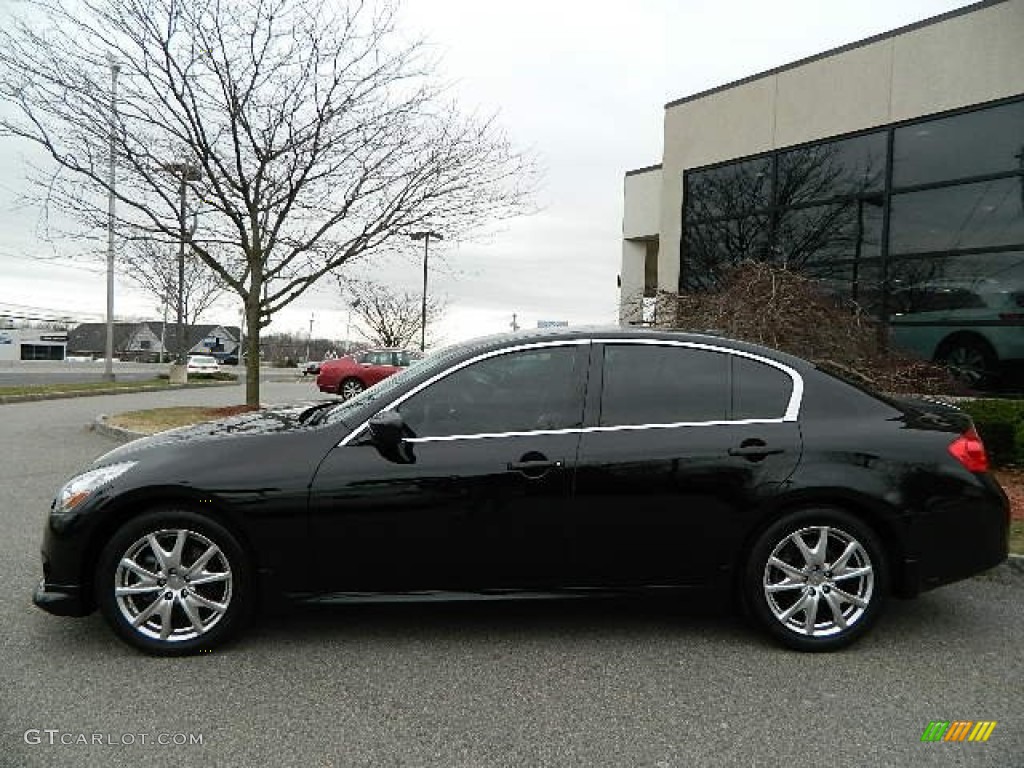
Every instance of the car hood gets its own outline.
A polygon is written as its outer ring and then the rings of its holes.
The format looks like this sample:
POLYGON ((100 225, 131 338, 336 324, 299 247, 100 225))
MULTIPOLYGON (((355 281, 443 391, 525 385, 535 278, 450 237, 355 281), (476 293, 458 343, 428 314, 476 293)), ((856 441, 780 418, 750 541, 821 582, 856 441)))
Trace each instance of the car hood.
POLYGON ((98 466, 136 458, 154 449, 183 443, 207 442, 217 440, 229 440, 294 431, 308 427, 302 416, 315 404, 306 403, 293 406, 273 408, 160 432, 153 435, 136 439, 105 454, 95 460, 94 465, 98 466))

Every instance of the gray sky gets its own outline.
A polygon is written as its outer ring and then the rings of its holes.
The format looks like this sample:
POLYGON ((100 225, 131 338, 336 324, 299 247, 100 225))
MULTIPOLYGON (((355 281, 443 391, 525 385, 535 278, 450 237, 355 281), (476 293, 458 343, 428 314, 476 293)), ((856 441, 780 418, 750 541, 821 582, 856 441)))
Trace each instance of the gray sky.
MULTIPOLYGON (((464 109, 498 114, 501 124, 519 145, 534 148, 547 174, 539 214, 508 223, 484 241, 431 248, 430 292, 448 296, 449 312, 440 332, 447 342, 508 329, 513 312, 525 328, 541 320, 566 320, 574 324, 614 322, 617 316, 616 276, 619 270, 623 172, 661 161, 663 105, 669 101, 969 4, 958 0, 643 0, 518 0, 514 3, 473 0, 405 0, 404 26, 427 37, 442 60, 442 71, 464 109)), ((18 204, 25 192, 25 162, 30 148, 9 138, 0 141, 0 308, 29 307, 102 319, 106 301, 103 261, 68 260, 69 246, 47 243, 42 208, 18 204), (55 261, 39 262, 39 257, 60 256, 55 261)), ((307 332, 312 313, 315 335, 342 337, 348 319, 335 288, 324 284, 283 311, 270 330, 307 332)), ((422 263, 397 259, 384 264, 362 265, 361 273, 418 292, 422 263)), ((116 315, 157 317, 154 301, 119 279, 116 315)), ((207 321, 238 324, 240 306, 230 301, 207 315, 207 321)))

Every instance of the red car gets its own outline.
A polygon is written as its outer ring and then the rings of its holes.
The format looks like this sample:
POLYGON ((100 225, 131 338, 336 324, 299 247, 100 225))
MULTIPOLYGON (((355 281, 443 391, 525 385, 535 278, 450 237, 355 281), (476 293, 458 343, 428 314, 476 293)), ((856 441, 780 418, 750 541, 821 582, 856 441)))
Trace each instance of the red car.
POLYGON ((418 351, 399 349, 374 349, 336 359, 323 361, 316 381, 318 387, 322 392, 340 395, 343 399, 347 399, 417 361, 423 355, 418 351))

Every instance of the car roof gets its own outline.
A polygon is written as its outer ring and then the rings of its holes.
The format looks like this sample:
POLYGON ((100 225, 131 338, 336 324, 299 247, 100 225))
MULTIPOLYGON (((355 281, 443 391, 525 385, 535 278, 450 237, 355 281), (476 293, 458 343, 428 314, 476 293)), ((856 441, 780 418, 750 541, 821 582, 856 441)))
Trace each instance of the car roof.
POLYGON ((816 367, 808 361, 766 346, 738 340, 712 332, 699 333, 639 326, 580 326, 573 328, 563 327, 519 330, 465 341, 450 348, 461 347, 474 350, 496 348, 518 344, 538 343, 548 341, 585 339, 598 340, 632 340, 645 339, 695 343, 741 351, 771 359, 795 368, 806 369, 816 367))

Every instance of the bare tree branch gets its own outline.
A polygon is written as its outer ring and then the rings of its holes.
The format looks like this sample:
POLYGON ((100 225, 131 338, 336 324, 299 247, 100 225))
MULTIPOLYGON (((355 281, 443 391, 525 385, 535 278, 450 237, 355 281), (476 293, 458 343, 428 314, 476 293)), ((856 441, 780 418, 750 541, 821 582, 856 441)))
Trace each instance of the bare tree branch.
MULTIPOLYGON (((353 311, 360 319, 363 327, 356 328, 362 337, 373 344, 385 347, 408 347, 420 337, 422 325, 422 295, 400 292, 382 284, 369 281, 350 281, 344 282, 344 288, 353 311)), ((436 344, 436 336, 431 332, 446 311, 446 303, 440 298, 428 296, 426 310, 427 338, 436 344)))
POLYGON ((171 166, 195 168, 200 179, 191 184, 188 197, 201 201, 191 252, 245 303, 249 338, 247 402, 259 402, 258 335, 278 312, 320 280, 353 261, 387 250, 406 249, 408 231, 430 227, 450 240, 464 239, 504 218, 529 212, 539 175, 532 156, 515 148, 492 119, 460 113, 446 98, 421 43, 408 43, 396 32, 397 2, 292 0, 20 0, 25 13, 0 31, 0 97, 13 107, 0 118, 0 135, 24 139, 44 149, 58 170, 36 180, 49 187, 48 200, 96 235, 105 223, 105 195, 115 192, 120 233, 130 238, 174 242, 180 236, 178 176, 165 170, 171 166), (116 123, 117 190, 108 189, 109 56, 120 65, 116 123))

